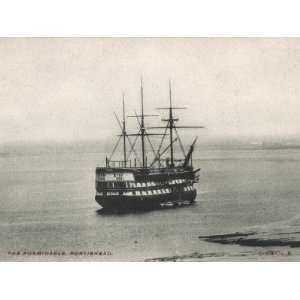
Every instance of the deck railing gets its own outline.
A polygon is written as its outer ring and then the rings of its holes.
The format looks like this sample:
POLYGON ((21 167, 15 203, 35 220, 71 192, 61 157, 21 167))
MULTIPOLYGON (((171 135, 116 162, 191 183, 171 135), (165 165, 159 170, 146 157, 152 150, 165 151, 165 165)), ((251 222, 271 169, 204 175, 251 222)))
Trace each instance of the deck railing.
MULTIPOLYGON (((123 161, 125 160, 109 160, 107 157, 106 159, 106 167, 117 168, 136 168, 141 167, 141 166, 137 160, 138 159, 123 161)), ((161 160, 157 162, 158 164, 158 169, 163 168, 161 169, 168 167, 169 161, 169 159, 159 159, 161 160)), ((177 160, 173 160, 177 163, 178 166, 183 165, 181 164, 185 161, 182 159, 175 159, 177 160)), ((146 168, 147 166, 147 158, 146 156, 145 162, 146 168)))

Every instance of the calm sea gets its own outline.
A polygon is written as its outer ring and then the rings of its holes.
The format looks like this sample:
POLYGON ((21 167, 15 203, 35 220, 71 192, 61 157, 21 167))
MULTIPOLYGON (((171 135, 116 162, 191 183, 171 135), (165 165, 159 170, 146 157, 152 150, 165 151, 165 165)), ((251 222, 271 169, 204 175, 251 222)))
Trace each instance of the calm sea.
POLYGON ((28 147, 23 151, 5 151, 0 153, 0 260, 18 261, 51 260, 57 261, 62 260, 139 261, 156 259, 161 260, 215 260, 219 261, 228 260, 254 261, 269 260, 300 260, 300 248, 287 245, 277 245, 279 242, 300 241, 300 151, 296 149, 292 150, 207 150, 197 152, 195 165, 201 167, 201 174, 196 205, 174 209, 166 209, 142 213, 115 215, 103 214, 94 199, 94 171, 96 165, 102 165, 103 155, 88 147, 78 152, 76 147, 61 147, 56 151, 37 151, 28 147), (237 233, 252 232, 253 236, 260 241, 272 241, 271 245, 262 246, 212 242, 199 237, 237 233))

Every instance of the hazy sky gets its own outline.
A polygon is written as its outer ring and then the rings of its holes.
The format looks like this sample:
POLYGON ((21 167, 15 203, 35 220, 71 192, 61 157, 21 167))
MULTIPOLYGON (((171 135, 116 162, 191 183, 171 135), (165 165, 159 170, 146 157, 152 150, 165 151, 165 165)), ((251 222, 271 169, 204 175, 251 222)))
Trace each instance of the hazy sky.
POLYGON ((174 105, 185 105, 191 109, 178 113, 186 125, 195 124, 206 125, 207 129, 202 134, 209 137, 226 136, 300 135, 300 39, 130 39, 103 39, 97 38, 47 39, 43 38, 23 39, 1 38, 0 43, 0 142, 53 140, 64 141, 107 138, 117 133, 118 127, 113 117, 113 111, 121 112, 122 91, 125 93, 128 114, 139 108, 140 94, 140 78, 143 76, 145 109, 153 114, 155 107, 168 104, 168 79, 172 80, 174 105))

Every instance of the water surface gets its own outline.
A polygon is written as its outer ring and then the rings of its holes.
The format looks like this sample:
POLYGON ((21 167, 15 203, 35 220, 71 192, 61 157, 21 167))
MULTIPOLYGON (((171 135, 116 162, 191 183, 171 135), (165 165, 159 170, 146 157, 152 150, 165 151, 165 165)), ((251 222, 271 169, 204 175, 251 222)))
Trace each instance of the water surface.
POLYGON ((223 235, 235 233, 253 233, 257 240, 287 240, 300 241, 300 183, 300 151, 296 149, 240 150, 211 149, 197 152, 195 167, 201 167, 201 173, 196 204, 185 208, 159 210, 143 213, 116 215, 103 214, 99 211, 100 207, 94 200, 94 175, 95 165, 102 165, 103 155, 87 147, 82 152, 73 147, 62 148, 57 151, 38 151, 28 148, 24 151, 2 152, 0 156, 0 260, 89 260, 112 261, 175 260, 240 260, 244 261, 251 260, 300 260, 300 248, 287 245, 243 245, 236 243, 222 243, 207 238, 213 235, 223 235), (53 252, 44 256, 33 254, 39 252, 53 252), (53 254, 57 251, 66 255, 53 254), (91 256, 88 252, 98 253, 91 256))

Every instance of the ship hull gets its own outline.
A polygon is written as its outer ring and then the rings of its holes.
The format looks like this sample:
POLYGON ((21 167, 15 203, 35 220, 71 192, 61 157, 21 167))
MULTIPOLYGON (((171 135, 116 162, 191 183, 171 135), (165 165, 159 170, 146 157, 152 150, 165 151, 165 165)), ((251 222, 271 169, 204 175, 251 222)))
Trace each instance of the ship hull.
POLYGON ((126 196, 122 195, 118 196, 95 196, 96 201, 104 210, 111 211, 134 211, 149 210, 158 209, 168 205, 172 206, 185 205, 192 204, 195 200, 197 194, 196 190, 191 190, 193 191, 173 193, 161 195, 141 196, 126 196))

